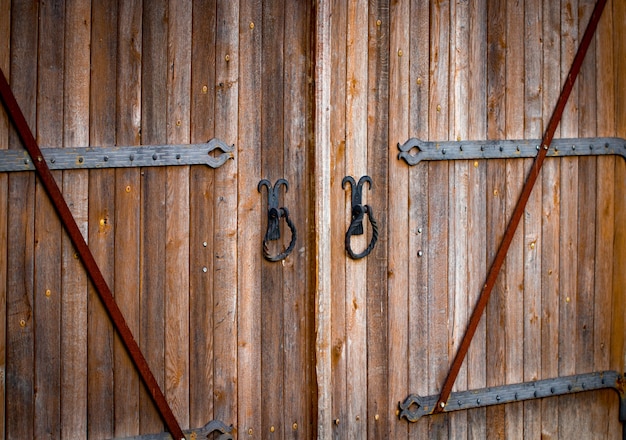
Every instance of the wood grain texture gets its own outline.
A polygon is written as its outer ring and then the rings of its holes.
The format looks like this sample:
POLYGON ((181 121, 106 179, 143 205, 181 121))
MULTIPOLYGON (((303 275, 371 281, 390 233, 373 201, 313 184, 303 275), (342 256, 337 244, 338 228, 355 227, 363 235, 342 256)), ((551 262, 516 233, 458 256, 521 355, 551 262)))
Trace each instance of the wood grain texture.
MULTIPOLYGON (((88 388, 86 359, 87 355, 87 335, 84 330, 88 324, 87 304, 88 278, 78 258, 68 236, 64 234, 62 240, 62 297, 61 314, 62 328, 61 349, 62 357, 61 434, 60 438, 71 439, 87 436, 87 398, 88 388)), ((90 53, 89 49, 91 30, 90 25, 91 5, 89 1, 66 1, 65 20, 64 111, 64 147, 84 146, 89 144, 89 83, 90 53)), ((88 170, 63 172, 63 194, 84 237, 88 238, 88 170)))
MULTIPOLYGON (((212 278, 213 268, 214 182, 215 172, 203 166, 190 168, 189 199, 189 323, 189 427, 198 427, 213 419, 213 400, 212 396, 214 363, 213 314, 213 287, 212 278)), ((215 62, 216 2, 200 0, 193 2, 193 12, 191 54, 190 139, 192 143, 205 142, 214 137, 214 105, 215 95, 212 88, 215 83, 215 62)))
MULTIPOLYGON (((35 380, 33 367, 34 361, 34 318, 33 314, 34 266, 34 213, 35 179, 32 173, 19 173, 8 176, 7 245, 6 256, 7 260, 6 335, 6 395, 12 397, 6 400, 6 417, 5 434, 6 438, 34 438, 34 394, 35 380)), ((10 85, 18 103, 30 127, 35 127, 36 119, 37 26, 30 25, 37 22, 38 8, 36 4, 13 5, 11 12, 11 34, 10 85)), ((21 149, 22 145, 15 131, 11 130, 8 144, 10 149, 21 149)))
MULTIPOLYGON (((141 171, 141 234, 140 257, 141 261, 140 322, 139 344, 158 383, 164 390, 165 382, 165 357, 164 350, 165 332, 165 274, 162 268, 165 267, 165 243, 166 223, 164 214, 166 191, 166 170, 161 168, 149 168, 141 171)), ((152 2, 143 4, 142 31, 142 97, 141 108, 142 144, 158 144, 166 142, 167 88, 167 2, 152 2)), ((158 432, 163 430, 163 424, 146 390, 142 387, 139 408, 140 432, 158 432)))
MULTIPOLYGON (((115 237, 115 277, 114 286, 115 298, 133 334, 139 336, 140 311, 139 307, 140 281, 140 224, 141 206, 140 169, 117 169, 115 173, 115 224, 117 225, 115 237)), ((139 145, 141 129, 141 26, 142 11, 141 2, 124 2, 119 5, 117 68, 116 141, 118 145, 139 145)), ((114 363, 115 427, 115 436, 120 437, 139 434, 139 401, 140 379, 122 342, 116 334, 114 353, 114 363)))
MULTIPOLYGON (((3 251, 0 255, 0 347, 4 347, 0 351, 0 432, 4 437, 6 422, 6 379, 7 315, 7 287, 8 268, 7 253, 3 251)), ((0 40, 7 42, 4 46, 0 47, 0 68, 7 78, 10 73, 10 54, 8 46, 10 45, 10 24, 11 16, 10 12, 11 6, 9 0, 2 0, 0 4, 0 40)), ((10 121, 4 111, 0 111, 0 149, 8 149, 10 121)), ((0 174, 0 208, 2 212, 8 213, 8 174, 0 174)), ((0 217, 0 249, 8 249, 8 219, 6 215, 0 217)))
MULTIPOLYGON (((429 329, 425 324, 428 320, 428 302, 429 238, 428 210, 429 178, 429 168, 426 163, 420 166, 411 168, 408 173, 408 229, 409 233, 407 258, 413 259, 408 268, 408 291, 407 354, 409 374, 407 380, 408 390, 424 395, 429 395, 429 352, 428 347, 429 329), (423 374, 410 374, 410 371, 421 371, 423 374)), ((430 88, 429 75, 430 63, 428 57, 418 55, 428 53, 430 44, 430 22, 429 1, 413 1, 410 5, 410 20, 416 26, 409 26, 410 54, 419 54, 411 57, 408 82, 409 92, 409 135, 428 140, 429 126, 429 92, 430 88)), ((408 437, 416 439, 428 437, 429 420, 425 419, 408 427, 408 437)), ((389 144, 404 141, 390 135, 389 144)), ((395 216, 391 209, 386 213, 389 223, 395 216)), ((389 174, 394 165, 390 156, 389 161, 389 174)), ((388 402, 392 402, 399 397, 390 395, 388 402)), ((388 246, 389 256, 397 251, 388 246)), ((391 51, 390 60, 398 54, 391 51)), ((392 426, 398 422, 392 419, 392 426)), ((389 199, 395 196, 389 194, 389 199)), ((392 340, 391 333, 388 340, 392 340)))
MULTIPOLYGON (((406 232, 408 225, 408 195, 409 174, 406 167, 396 166, 396 144, 409 136, 409 118, 406 109, 409 104, 409 73, 410 47, 409 22, 411 3, 407 0, 402 0, 391 5, 390 12, 389 113, 389 171, 388 186, 395 189, 389 196, 388 251, 388 272, 387 289, 389 301, 388 327, 389 335, 389 344, 388 353, 390 365, 399 365, 397 369, 390 370, 389 385, 389 402, 398 401, 398 396, 405 396, 407 391, 409 372, 406 362, 409 353, 407 329, 408 323, 408 313, 409 257, 406 242, 406 232)), ((401 439, 407 436, 408 427, 397 419, 390 427, 389 438, 401 439)), ((390 418, 395 416, 395 409, 390 405, 388 410, 390 418)))
POLYGON ((261 200, 264 195, 257 192, 257 187, 261 171, 261 106, 257 104, 261 101, 262 57, 261 45, 263 31, 261 1, 247 1, 240 4, 240 35, 239 50, 241 58, 247 60, 247 68, 241 70, 239 78, 239 136, 237 142, 237 155, 246 155, 247 159, 240 161, 238 170, 239 200, 238 213, 239 229, 238 252, 239 292, 250 292, 245 295, 240 295, 238 303, 238 420, 240 432, 254 435, 261 432, 261 408, 263 404, 261 358, 261 272, 262 263, 261 242, 263 237, 262 222, 263 218, 261 200))
MULTIPOLYGON (((34 372, 35 376, 35 408, 34 431, 35 437, 60 437, 61 406, 58 397, 61 392, 61 268, 58 257, 61 252, 61 226, 51 202, 42 185, 38 181, 35 192, 35 253, 34 292, 35 354, 34 372)), ((41 5, 39 12, 39 30, 37 98, 37 117, 36 134, 38 144, 42 146, 62 144, 63 134, 63 76, 56 72, 63 72, 63 38, 64 8, 62 4, 46 4, 41 5)), ((57 182, 61 182, 62 172, 57 172, 53 174, 57 182)))
MULTIPOLYGON (((487 18, 484 12, 487 7, 487 1, 471 2, 469 12, 469 49, 468 106, 470 110, 468 116, 468 139, 486 139, 487 135, 487 64, 483 56, 487 51, 487 18)), ((473 244, 468 248, 468 287, 467 300, 469 309, 473 309, 483 286, 487 269, 486 246, 479 244, 487 242, 486 211, 486 177, 487 165, 486 161, 474 161, 471 165, 469 176, 469 188, 471 195, 468 207, 468 241, 473 244)), ((468 389, 486 387, 486 320, 482 319, 477 329, 467 355, 468 376, 467 381, 468 389)), ((468 438, 484 438, 486 434, 486 409, 468 410, 468 438)))
MULTIPOLYGON (((105 94, 101 90, 116 90, 117 25, 117 4, 103 2, 93 6, 92 13, 91 61, 92 69, 90 91, 90 143, 101 146, 115 146, 115 120, 116 98, 115 93, 105 94)), ((90 286, 88 304, 88 436, 95 438, 106 438, 114 436, 115 417, 114 408, 114 332, 112 324, 94 288, 90 286)), ((89 244, 95 259, 108 285, 114 285, 114 242, 116 226, 115 221, 115 172, 111 169, 90 171, 89 178, 89 244)))
MULTIPOLYGON (((213 309, 215 362, 214 367, 214 417, 227 423, 237 425, 236 397, 237 395, 237 276, 237 218, 234 214, 237 209, 237 170, 238 156, 215 172, 215 227, 213 233, 214 251, 213 270, 213 284, 214 300, 213 309)), ((217 4, 217 15, 220 19, 216 31, 216 53, 214 94, 215 136, 232 146, 237 140, 238 89, 239 43, 239 3, 219 0, 217 4)))
POLYGON ((347 417, 347 357, 346 344, 347 340, 346 323, 346 264, 345 251, 342 238, 346 230, 345 193, 341 186, 342 179, 346 174, 347 153, 346 148, 346 122, 345 118, 347 86, 346 78, 347 66, 341 60, 345 59, 347 51, 347 2, 334 2, 332 8, 330 61, 329 59, 331 93, 327 106, 332 109, 332 116, 329 123, 331 149, 329 158, 330 200, 329 204, 330 230, 329 242, 331 263, 330 281, 332 286, 332 294, 330 300, 330 307, 332 355, 331 361, 332 375, 332 434, 335 439, 346 437, 349 424, 347 417))
POLYGON ((378 224, 380 234, 376 245, 367 259, 367 373, 367 434, 369 438, 381 438, 385 437, 391 423, 386 410, 390 403, 387 393, 387 383, 390 367, 387 363, 388 336, 386 319, 388 310, 387 283, 387 251, 388 195, 386 189, 388 174, 388 156, 386 148, 390 143, 387 132, 389 107, 388 97, 389 35, 389 12, 385 1, 370 1, 369 6, 368 28, 371 35, 368 46, 368 95, 367 99, 368 115, 367 140, 367 171, 375 185, 368 193, 367 200, 372 209, 378 224))

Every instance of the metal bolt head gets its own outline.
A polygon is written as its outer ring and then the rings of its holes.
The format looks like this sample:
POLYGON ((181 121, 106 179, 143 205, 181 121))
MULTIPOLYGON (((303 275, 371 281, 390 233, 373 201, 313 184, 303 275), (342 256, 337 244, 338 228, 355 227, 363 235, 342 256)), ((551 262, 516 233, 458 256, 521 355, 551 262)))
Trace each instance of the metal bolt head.
POLYGON ((377 27, 378 26, 381 26, 382 22, 379 18, 376 22, 377 27))
POLYGON ((423 251, 421 250, 420 249, 417 253, 418 257, 422 257, 423 255, 423 251))
POLYGON ((439 406, 443 409, 445 406, 445 402, 440 402, 439 406))

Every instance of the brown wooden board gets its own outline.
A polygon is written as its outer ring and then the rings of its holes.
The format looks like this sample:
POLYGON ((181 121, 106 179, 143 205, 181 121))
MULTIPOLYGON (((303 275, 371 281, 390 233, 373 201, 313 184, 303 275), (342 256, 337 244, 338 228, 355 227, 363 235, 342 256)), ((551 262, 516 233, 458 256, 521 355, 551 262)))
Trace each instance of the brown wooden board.
MULTIPOLYGON (((189 404, 189 425, 193 428, 201 426, 213 418, 213 400, 212 396, 213 384, 213 293, 212 276, 213 272, 214 184, 215 172, 203 166, 190 168, 189 195, 189 404)), ((216 1, 193 1, 193 17, 191 41, 190 142, 205 142, 214 137, 215 64, 216 1)))
MULTIPOLYGON (((33 173, 20 173, 8 175, 7 246, 6 349, 6 396, 12 396, 6 400, 6 414, 5 437, 10 438, 34 438, 34 391, 35 385, 34 368, 34 353, 35 326, 33 313, 34 267, 34 244, 32 239, 34 231, 34 213, 35 179, 33 173)), ((29 125, 35 128, 36 118, 36 95, 38 20, 38 4, 33 4, 12 5, 11 18, 10 71, 9 75, 13 92, 29 125)), ((21 149, 22 145, 15 131, 11 129, 8 145, 10 149, 21 149)))
MULTIPOLYGON (((139 335, 140 311, 139 307, 140 279, 139 273, 140 229, 140 169, 120 169, 115 171, 115 222, 116 226, 115 243, 115 274, 114 289, 116 301, 125 317, 133 334, 139 335)), ((141 2, 125 2, 119 6, 117 69, 116 142, 123 145, 140 145, 141 128, 141 23, 142 11, 141 2)), ((116 335, 114 352, 115 364, 114 390, 115 400, 115 437, 139 435, 139 418, 127 416, 138 413, 139 401, 140 379, 125 348, 120 339, 116 335)))
MULTIPOLYGON (((161 168, 141 169, 141 222, 140 269, 141 275, 139 344, 154 375, 161 388, 165 387, 164 366, 165 358, 164 354, 165 284, 165 244, 164 240, 166 224, 164 214, 166 183, 166 170, 161 168)), ((167 39, 167 28, 166 24, 167 6, 166 1, 154 2, 143 4, 142 31, 142 69, 141 136, 142 144, 157 144, 166 142, 166 129, 167 39)), ((163 424, 147 392, 142 388, 139 407, 140 432, 158 432, 163 430, 163 424)))
MULTIPOLYGON (((0 433, 5 433, 6 417, 6 365, 7 329, 7 272, 8 268, 7 253, 3 251, 0 255, 0 346, 5 347, 0 353, 0 369, 3 373, 0 379, 0 433)), ((0 40, 10 43, 10 1, 0 1, 0 9, 3 13, 0 19, 0 40)), ((0 149, 8 149, 10 120, 4 111, 0 111, 0 149)), ((2 174, 0 178, 0 211, 8 213, 8 175, 2 174)), ((7 76, 10 72, 10 54, 5 44, 0 50, 0 68, 7 76)), ((7 227, 8 219, 5 215, 0 217, 0 249, 8 249, 7 227)))
MULTIPOLYGON (((34 301, 35 347, 34 371, 35 375, 35 406, 34 437, 48 436, 60 437, 60 426, 61 409, 58 397, 61 392, 61 364, 60 360, 61 336, 61 266, 57 263, 61 248, 61 226, 54 209, 42 185, 37 182, 35 194, 35 264, 33 297, 34 301)), ((36 129, 38 142, 41 146, 62 144, 63 136, 63 76, 56 73, 63 70, 63 36, 64 8, 58 4, 41 4, 39 12, 39 30, 37 98, 37 122, 36 129)), ((62 172, 57 172, 53 174, 57 182, 61 182, 62 172)))

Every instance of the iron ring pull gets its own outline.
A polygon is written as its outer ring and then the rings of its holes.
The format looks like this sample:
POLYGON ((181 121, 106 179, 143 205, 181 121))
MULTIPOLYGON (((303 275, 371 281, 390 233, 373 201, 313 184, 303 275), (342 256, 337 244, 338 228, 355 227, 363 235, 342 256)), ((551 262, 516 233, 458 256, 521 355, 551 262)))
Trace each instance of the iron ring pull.
POLYGON ((289 216, 289 211, 284 207, 278 207, 278 191, 280 186, 284 185, 287 192, 288 189, 288 182, 282 178, 277 180, 273 188, 270 181, 266 179, 262 179, 259 183, 257 188, 260 193, 262 188, 265 185, 268 191, 268 220, 267 229, 263 239, 263 255, 265 259, 271 262, 276 262, 285 259, 292 251, 295 246, 297 235, 295 226, 289 216), (287 225, 291 232, 291 239, 288 247, 278 254, 273 256, 270 254, 268 242, 280 239, 280 230, 279 223, 281 218, 284 218, 287 225))
POLYGON ((370 254, 377 242, 379 233, 377 224, 370 206, 361 204, 362 194, 362 189, 365 182, 368 182, 371 189, 372 181, 369 176, 362 176, 358 183, 350 176, 346 176, 342 181, 342 188, 345 188, 346 183, 350 184, 352 192, 352 207, 351 222, 345 236, 345 249, 351 259, 360 259, 370 254), (359 253, 355 253, 351 247, 351 237, 354 235, 363 235, 363 219, 366 213, 372 228, 372 237, 366 249, 359 253))

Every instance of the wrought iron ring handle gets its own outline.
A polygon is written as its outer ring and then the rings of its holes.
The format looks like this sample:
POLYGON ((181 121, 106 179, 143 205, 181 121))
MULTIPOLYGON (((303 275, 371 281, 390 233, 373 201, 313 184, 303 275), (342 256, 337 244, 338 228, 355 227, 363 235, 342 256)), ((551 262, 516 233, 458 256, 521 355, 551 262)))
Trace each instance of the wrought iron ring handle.
POLYGON ((276 222, 276 227, 278 228, 279 219, 284 217, 286 223, 290 229, 291 233, 291 239, 287 248, 280 253, 274 256, 270 254, 268 242, 271 238, 272 233, 269 224, 263 240, 263 255, 265 259, 271 262, 276 262, 285 259, 292 251, 295 246, 297 235, 296 229, 292 221, 290 220, 288 209, 283 207, 279 209, 273 208, 269 210, 269 219, 276 222))
POLYGON ((373 249, 377 241, 379 232, 377 223, 373 216, 372 209, 369 205, 356 205, 353 209, 352 221, 346 233, 345 240, 345 247, 348 254, 352 259, 360 259, 368 255, 373 249), (366 213, 372 227, 372 236, 369 244, 365 250, 359 253, 354 253, 350 245, 351 236, 360 229, 362 230, 362 220, 366 213))
POLYGON ((260 193, 262 188, 265 185, 268 191, 268 220, 267 229, 263 241, 263 255, 265 259, 271 262, 276 262, 285 259, 292 251, 295 245, 297 235, 295 226, 289 217, 289 213, 286 207, 278 207, 278 191, 280 186, 284 185, 287 192, 289 183, 284 179, 278 179, 273 188, 270 181, 266 179, 262 179, 259 183, 257 188, 260 193), (273 256, 270 254, 268 242, 280 239, 280 233, 279 222, 281 218, 284 218, 291 232, 291 239, 288 247, 277 255, 273 256))
POLYGON ((372 183, 372 179, 366 175, 361 177, 357 184, 353 176, 345 176, 342 182, 342 186, 345 190, 346 183, 350 184, 351 190, 351 205, 352 207, 351 222, 345 237, 345 249, 351 259, 360 259, 368 255, 374 247, 378 238, 378 227, 370 206, 361 204, 363 185, 367 182, 371 189, 372 183), (351 247, 350 240, 352 235, 359 235, 363 234, 363 218, 366 213, 372 227, 372 237, 369 244, 365 250, 359 253, 355 253, 351 247))

